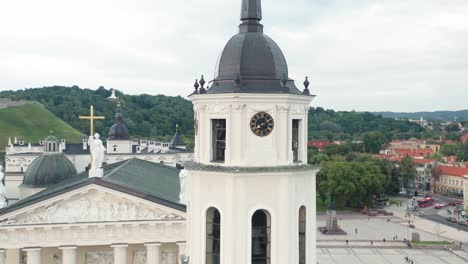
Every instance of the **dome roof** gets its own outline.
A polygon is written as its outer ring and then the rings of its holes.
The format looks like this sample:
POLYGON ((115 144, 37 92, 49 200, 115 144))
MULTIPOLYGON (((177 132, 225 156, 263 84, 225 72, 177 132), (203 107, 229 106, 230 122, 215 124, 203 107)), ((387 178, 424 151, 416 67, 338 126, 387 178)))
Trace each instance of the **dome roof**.
POLYGON ((242 23, 239 27, 239 33, 232 37, 228 42, 223 50, 218 62, 215 79, 213 80, 213 84, 207 91, 207 93, 230 93, 234 92, 249 93, 282 93, 303 94, 295 85, 294 81, 288 78, 288 68, 286 60, 279 46, 269 37, 263 33, 263 26, 259 23, 262 18, 260 0, 243 0, 241 19, 242 23))
POLYGON ((74 166, 64 155, 60 154, 44 154, 35 159, 29 166, 24 176, 22 185, 25 185, 31 187, 46 187, 50 185, 58 183, 77 174, 77 172, 74 166))
POLYGON ((113 140, 127 140, 131 137, 129 137, 128 128, 124 125, 123 120, 123 114, 119 112, 115 114, 115 118, 116 122, 110 129, 110 133, 109 131, 108 139, 113 140))

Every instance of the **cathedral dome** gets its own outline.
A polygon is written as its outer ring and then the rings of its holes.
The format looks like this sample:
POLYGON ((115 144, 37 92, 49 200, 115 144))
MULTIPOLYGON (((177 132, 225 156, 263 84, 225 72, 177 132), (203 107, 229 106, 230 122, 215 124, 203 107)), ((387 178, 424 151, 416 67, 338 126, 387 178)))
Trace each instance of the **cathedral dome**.
POLYGON ((263 33, 263 25, 260 24, 262 17, 260 0, 243 0, 241 19, 242 23, 239 27, 239 33, 232 37, 225 46, 218 61, 216 71, 216 76, 211 87, 206 92, 210 94, 217 93, 230 93, 234 92, 247 93, 282 93, 303 94, 295 85, 293 80, 289 79, 287 62, 279 46, 269 37, 263 33))
POLYGON ((116 122, 111 128, 108 137, 108 139, 113 140, 127 140, 130 138, 129 135, 128 130, 124 123, 123 122, 123 114, 119 112, 115 114, 115 118, 116 122))
POLYGON ((73 164, 62 154, 44 154, 35 159, 29 166, 24 176, 22 185, 30 187, 46 187, 50 185, 58 183, 77 174, 77 172, 73 164))

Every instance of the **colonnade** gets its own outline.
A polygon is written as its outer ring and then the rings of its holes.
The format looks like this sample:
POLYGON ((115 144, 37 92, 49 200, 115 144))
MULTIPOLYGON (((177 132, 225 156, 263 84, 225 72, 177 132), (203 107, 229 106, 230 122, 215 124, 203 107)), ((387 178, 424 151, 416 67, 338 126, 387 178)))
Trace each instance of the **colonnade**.
MULTIPOLYGON (((146 264, 160 264, 161 256, 161 243, 157 242, 150 243, 145 243, 144 245, 146 249, 147 260, 146 264)), ((113 252, 114 264, 127 264, 128 256, 128 244, 114 244, 110 246, 113 248, 113 252)), ((63 264, 77 264, 77 246, 62 246, 58 248, 62 251, 63 264)), ((36 247, 34 248, 25 248, 21 251, 26 252, 27 256, 27 264, 42 264, 41 253, 41 247, 36 247)), ((178 258, 184 254, 185 254, 186 246, 185 242, 177 243, 178 249, 178 258)), ((6 264, 6 249, 0 249, 0 264, 6 264)), ((176 259, 171 259, 169 264, 174 264, 178 263, 176 259)))

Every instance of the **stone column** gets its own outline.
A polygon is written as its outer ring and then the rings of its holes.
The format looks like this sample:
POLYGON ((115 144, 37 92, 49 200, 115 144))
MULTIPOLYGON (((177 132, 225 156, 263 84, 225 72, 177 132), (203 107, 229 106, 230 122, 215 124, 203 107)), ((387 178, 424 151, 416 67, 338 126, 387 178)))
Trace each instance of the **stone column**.
POLYGON ((6 250, 4 249, 0 249, 0 264, 5 264, 6 262, 6 250))
POLYGON ((182 256, 186 257, 187 256, 186 249, 186 242, 177 242, 178 250, 178 256, 177 258, 179 262, 177 263, 180 263, 181 262, 181 258, 182 256))
POLYGON ((76 251, 77 247, 75 246, 64 246, 59 248, 61 251, 62 249, 63 263, 70 264, 76 264, 77 262, 77 255, 76 251))
POLYGON ((27 254, 27 264, 41 264, 41 248, 27 248, 23 249, 27 254))
POLYGON ((146 243, 145 245, 147 253, 147 264, 160 264, 160 249, 161 243, 146 243))
POLYGON ((127 252, 128 244, 115 244, 110 246, 114 249, 114 264, 127 264, 127 252))

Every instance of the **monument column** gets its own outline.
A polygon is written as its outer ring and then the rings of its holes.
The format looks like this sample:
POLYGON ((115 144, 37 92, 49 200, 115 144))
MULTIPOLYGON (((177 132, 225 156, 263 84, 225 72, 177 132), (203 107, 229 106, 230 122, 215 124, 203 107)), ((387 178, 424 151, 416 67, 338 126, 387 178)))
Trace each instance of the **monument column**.
POLYGON ((64 247, 59 247, 60 250, 62 250, 63 256, 63 263, 70 264, 75 264, 77 263, 76 252, 77 247, 75 246, 62 246, 64 247))
POLYGON ((160 249, 161 243, 146 243, 148 244, 144 244, 146 248, 147 254, 147 264, 160 264, 160 249))
POLYGON ((0 264, 5 264, 6 262, 6 250, 4 249, 0 249, 0 264))
POLYGON ((27 264, 41 264, 41 248, 27 248, 23 249, 27 254, 27 264))
POLYGON ((127 252, 128 244, 118 244, 114 245, 111 245, 111 246, 114 250, 114 264, 127 264, 127 252))

